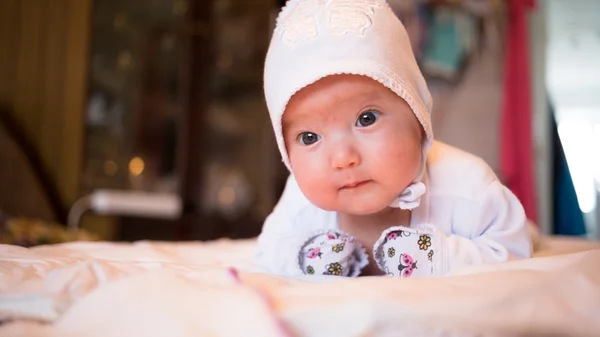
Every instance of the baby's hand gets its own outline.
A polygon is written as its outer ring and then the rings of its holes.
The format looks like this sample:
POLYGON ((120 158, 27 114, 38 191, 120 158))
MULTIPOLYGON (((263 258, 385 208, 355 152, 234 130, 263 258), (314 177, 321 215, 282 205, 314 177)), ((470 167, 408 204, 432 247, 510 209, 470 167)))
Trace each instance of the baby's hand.
POLYGON ((419 230, 400 226, 398 227, 393 227, 383 232, 381 236, 374 246, 374 257, 380 269, 392 276, 410 277, 411 276, 415 277, 432 276, 435 256, 434 245, 435 236, 433 232, 428 230, 419 230))
POLYGON ((359 275, 361 270, 368 262, 365 251, 353 237, 347 234, 330 231, 326 233, 317 235, 308 241, 300 251, 299 261, 301 269, 305 274, 346 276, 355 277, 359 275))

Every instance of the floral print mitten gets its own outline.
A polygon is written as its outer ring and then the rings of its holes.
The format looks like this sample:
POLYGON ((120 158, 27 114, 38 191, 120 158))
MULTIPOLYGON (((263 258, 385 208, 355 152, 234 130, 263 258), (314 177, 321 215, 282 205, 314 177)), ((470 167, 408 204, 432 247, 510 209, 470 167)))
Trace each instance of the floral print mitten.
POLYGON ((302 270, 305 274, 313 275, 331 275, 353 277, 357 277, 361 271, 368 263, 368 258, 365 251, 360 244, 354 237, 344 233, 329 231, 329 232, 318 234, 309 239, 302 248, 299 255, 299 263, 302 270))
POLYGON ((436 273, 434 269, 435 265, 437 242, 438 238, 434 231, 426 228, 420 229, 416 229, 400 226, 396 227, 392 227, 383 232, 379 239, 374 246, 373 254, 379 268, 391 276, 410 277, 423 277, 432 276, 436 273))

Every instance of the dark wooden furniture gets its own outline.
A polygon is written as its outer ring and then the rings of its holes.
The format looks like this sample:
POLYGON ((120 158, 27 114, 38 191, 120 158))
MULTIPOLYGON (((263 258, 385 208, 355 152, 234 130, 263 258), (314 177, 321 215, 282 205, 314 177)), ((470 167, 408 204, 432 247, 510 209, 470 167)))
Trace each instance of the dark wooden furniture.
POLYGON ((82 194, 99 188, 136 189, 177 193, 184 203, 183 218, 173 221, 124 217, 119 219, 117 240, 207 240, 221 237, 244 238, 258 235, 264 218, 280 196, 287 173, 280 161, 271 129, 262 91, 262 68, 272 26, 273 12, 279 5, 272 0, 245 1, 195 0, 163 0, 150 3, 133 0, 95 0, 92 18, 92 39, 90 85, 82 194), (135 156, 141 158, 144 164, 143 174, 134 176, 128 167, 135 156))

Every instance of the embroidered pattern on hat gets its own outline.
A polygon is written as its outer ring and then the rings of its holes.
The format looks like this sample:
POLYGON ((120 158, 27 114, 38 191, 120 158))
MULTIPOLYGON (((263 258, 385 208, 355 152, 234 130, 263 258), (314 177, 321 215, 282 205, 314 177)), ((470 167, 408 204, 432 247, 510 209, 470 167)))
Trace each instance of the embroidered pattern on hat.
POLYGON ((334 36, 340 36, 350 32, 360 35, 364 35, 365 31, 372 26, 372 18, 376 9, 381 6, 380 0, 300 0, 290 13, 280 21, 278 20, 277 30, 281 37, 283 43, 291 47, 295 46, 299 42, 312 40, 318 37, 319 33, 318 23, 324 14, 330 34, 334 36))

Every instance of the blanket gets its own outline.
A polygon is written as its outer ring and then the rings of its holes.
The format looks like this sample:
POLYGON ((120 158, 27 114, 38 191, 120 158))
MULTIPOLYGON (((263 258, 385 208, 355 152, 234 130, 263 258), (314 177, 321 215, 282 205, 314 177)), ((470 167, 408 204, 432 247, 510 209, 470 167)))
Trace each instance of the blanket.
POLYGON ((528 336, 547 335, 600 336, 600 245, 596 242, 559 238, 543 238, 533 259, 464 268, 442 278, 423 279, 374 277, 352 279, 330 276, 288 278, 269 274, 252 264, 252 255, 256 242, 252 240, 175 243, 157 242, 116 243, 100 242, 82 242, 26 248, 8 245, 0 246, 0 322, 0 336, 333 336, 528 336))

